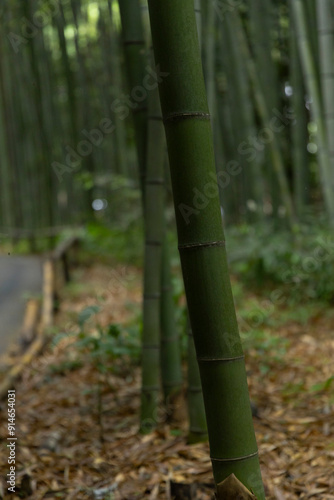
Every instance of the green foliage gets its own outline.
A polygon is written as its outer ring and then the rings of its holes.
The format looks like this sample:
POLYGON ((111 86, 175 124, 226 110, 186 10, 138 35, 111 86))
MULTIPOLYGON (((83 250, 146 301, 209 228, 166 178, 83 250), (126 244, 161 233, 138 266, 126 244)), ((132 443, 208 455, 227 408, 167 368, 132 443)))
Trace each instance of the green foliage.
POLYGON ((4 254, 21 255, 28 255, 34 253, 42 253, 46 252, 50 250, 50 245, 53 244, 52 238, 38 234, 38 231, 36 231, 34 239, 26 237, 20 236, 20 238, 16 238, 2 237, 0 240, 0 253, 4 254))
POLYGON ((255 350, 260 359, 265 359, 267 363, 270 361, 278 361, 283 362, 286 353, 290 342, 279 335, 275 335, 271 330, 254 330, 240 333, 244 351, 255 350))
POLYGON ((328 229, 324 226, 315 223, 296 227, 294 233, 269 226, 241 226, 230 228, 227 237, 229 258, 232 272, 236 273, 247 284, 258 288, 264 285, 278 285, 282 293, 282 300, 286 303, 316 299, 330 302, 334 300, 334 241, 328 229))
POLYGON ((78 319, 79 325, 81 329, 83 328, 85 323, 93 316, 98 312, 100 311, 100 307, 98 306, 89 306, 81 311, 79 314, 78 319))
POLYGON ((238 281, 234 281, 233 286, 234 299, 236 303, 239 326, 241 331, 249 331, 267 327, 276 328, 283 326, 288 323, 295 322, 306 326, 311 317, 324 316, 329 314, 326 304, 320 301, 304 302, 294 304, 293 307, 285 304, 286 300, 286 296, 281 292, 277 295, 275 290, 268 293, 265 299, 264 294, 254 295, 250 296, 248 284, 244 285, 238 281), (278 297, 277 302, 274 297, 278 297))
POLYGON ((139 340, 138 329, 131 327, 124 329, 120 325, 112 324, 105 330, 97 326, 97 333, 92 334, 80 333, 76 345, 81 352, 89 354, 92 363, 100 372, 115 371, 115 366, 112 362, 117 359, 125 356, 129 357, 133 360, 138 360, 140 352, 140 344, 139 340))
POLYGON ((131 263, 133 265, 140 265, 142 261, 143 243, 142 223, 139 219, 135 219, 125 228, 119 225, 108 226, 99 222, 88 224, 83 241, 83 250, 90 260, 92 256, 97 256, 101 259, 105 258, 115 260, 119 262, 131 263))
POLYGON ((310 390, 313 392, 326 392, 330 390, 334 381, 334 376, 330 376, 326 381, 318 383, 312 386, 310 390))
POLYGON ((178 437, 183 435, 183 431, 180 429, 171 429, 170 431, 170 435, 173 436, 178 437))
POLYGON ((49 366, 49 370, 51 374, 58 375, 64 375, 68 372, 77 370, 83 366, 83 364, 82 360, 77 359, 73 359, 73 360, 68 359, 68 360, 61 361, 63 362, 57 364, 53 364, 49 366))
POLYGON ((125 327, 117 324, 111 324, 105 330, 98 324, 94 333, 86 333, 84 328, 87 321, 99 311, 98 306, 90 306, 81 311, 79 315, 78 320, 81 330, 79 337, 75 344, 79 351, 89 355, 90 360, 95 367, 102 373, 115 370, 116 366, 112 363, 117 359, 126 356, 134 360, 138 360, 140 352, 140 341, 138 328, 134 325, 125 327))
POLYGON ((302 381, 299 381, 295 382, 289 382, 285 384, 282 390, 282 394, 286 397, 288 398, 295 397, 303 392, 305 392, 305 383, 302 381))

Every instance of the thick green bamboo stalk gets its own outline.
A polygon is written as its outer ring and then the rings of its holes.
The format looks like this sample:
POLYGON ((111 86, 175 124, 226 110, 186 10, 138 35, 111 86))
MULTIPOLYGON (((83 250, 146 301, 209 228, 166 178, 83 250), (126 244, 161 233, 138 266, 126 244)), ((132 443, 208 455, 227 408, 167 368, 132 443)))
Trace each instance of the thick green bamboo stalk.
POLYGON ((193 0, 185 0, 180 4, 179 0, 149 0, 149 6, 155 59, 162 71, 169 75, 160 84, 160 95, 168 147, 172 179, 181 262, 190 317, 200 369, 207 419, 212 462, 216 484, 220 482, 233 473, 262 500, 264 496, 248 392, 244 359, 238 329, 229 277, 215 171, 212 134, 200 57, 193 0))
POLYGON ((328 152, 328 144, 325 123, 324 123, 320 89, 318 84, 317 73, 315 65, 315 58, 312 50, 305 11, 305 6, 301 0, 291 0, 291 5, 298 44, 306 83, 309 95, 312 97, 311 111, 313 119, 317 123, 318 154, 320 168, 322 189, 327 211, 331 224, 334 224, 334 208, 333 173, 331 170, 331 165, 328 152))

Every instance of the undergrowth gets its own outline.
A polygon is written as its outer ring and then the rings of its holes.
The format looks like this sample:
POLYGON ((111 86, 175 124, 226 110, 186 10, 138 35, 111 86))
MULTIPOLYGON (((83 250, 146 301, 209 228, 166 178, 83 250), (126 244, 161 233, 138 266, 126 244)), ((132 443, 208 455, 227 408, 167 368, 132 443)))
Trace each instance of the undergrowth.
POLYGON ((231 271, 239 277, 247 286, 265 293, 278 287, 280 292, 286 297, 286 302, 292 304, 308 300, 319 300, 332 303, 334 299, 334 238, 327 226, 314 223, 310 225, 297 225, 293 231, 275 229, 269 225, 244 225, 227 229, 227 245, 231 271))

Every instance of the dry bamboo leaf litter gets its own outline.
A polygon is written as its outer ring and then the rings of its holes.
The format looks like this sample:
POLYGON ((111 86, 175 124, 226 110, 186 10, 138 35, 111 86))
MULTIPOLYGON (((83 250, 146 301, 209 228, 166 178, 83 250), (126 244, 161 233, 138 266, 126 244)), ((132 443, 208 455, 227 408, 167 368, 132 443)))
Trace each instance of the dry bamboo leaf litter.
MULTIPOLYGON (((197 483, 197 497, 206 500, 212 499, 212 476, 207 444, 188 446, 186 442, 186 424, 178 424, 180 436, 172 435, 176 427, 162 422, 156 432, 148 436, 138 436, 138 412, 140 400, 140 374, 138 368, 120 361, 120 375, 113 373, 101 377, 85 358, 83 366, 59 375, 50 373, 49 367, 75 357, 72 337, 67 336, 54 350, 50 348, 26 369, 16 391, 17 405, 17 485, 27 474, 33 493, 31 497, 37 500, 47 498, 80 499, 101 498, 102 491, 111 492, 115 500, 147 499, 167 499, 170 482, 197 483), (98 413, 96 387, 102 385, 102 413, 98 413)), ((271 361, 270 370, 264 378, 260 368, 259 353, 252 349, 246 354, 251 396, 258 406, 259 418, 254 419, 267 500, 317 499, 328 500, 334 499, 334 422, 333 391, 311 391, 312 387, 333 376, 332 361, 334 353, 333 318, 320 316, 302 327, 294 322, 274 331, 290 342, 283 361, 271 361)), ((81 270, 81 282, 90 284, 87 291, 83 286, 75 297, 71 296, 63 301, 58 319, 59 324, 75 334, 78 330, 75 317, 84 307, 98 303, 102 307, 95 320, 104 327, 114 321, 125 323, 133 312, 126 304, 134 303, 139 309, 141 301, 141 276, 134 268, 123 269, 117 273, 123 280, 116 293, 109 294, 105 291, 110 281, 110 269, 100 266, 81 270)), ((0 456, 1 492, 6 492, 7 452, 5 445, 5 431, 2 427, 0 456)), ((6 408, 1 404, 1 423, 6 420, 6 408)))

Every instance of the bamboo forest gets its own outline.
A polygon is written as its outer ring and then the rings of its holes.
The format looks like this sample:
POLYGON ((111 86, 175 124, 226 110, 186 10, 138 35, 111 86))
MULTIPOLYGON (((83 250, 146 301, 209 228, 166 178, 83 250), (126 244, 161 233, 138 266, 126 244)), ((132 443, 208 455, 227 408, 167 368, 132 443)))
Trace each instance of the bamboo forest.
POLYGON ((0 5, 0 432, 0 499, 121 500, 259 500, 334 500, 334 0, 1 0, 0 5))

